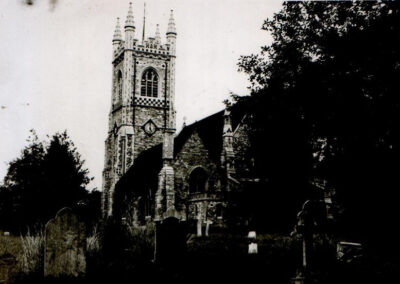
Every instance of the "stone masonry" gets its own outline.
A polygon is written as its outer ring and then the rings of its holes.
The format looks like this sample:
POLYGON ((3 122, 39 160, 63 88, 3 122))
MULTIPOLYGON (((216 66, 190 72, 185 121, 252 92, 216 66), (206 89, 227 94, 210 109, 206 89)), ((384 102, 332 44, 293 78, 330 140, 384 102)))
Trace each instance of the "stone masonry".
MULTIPOLYGON (((103 215, 107 217, 112 215, 114 189, 117 182, 120 178, 134 162, 139 153, 172 138, 175 132, 174 88, 175 82, 175 55, 176 33, 172 10, 166 34, 166 43, 162 44, 158 25, 155 37, 149 37, 140 41, 135 38, 135 25, 132 4, 130 4, 125 24, 125 38, 123 38, 118 19, 113 39, 113 68, 111 106, 109 117, 109 124, 108 133, 105 143, 105 160, 103 174, 103 195, 102 199, 103 215), (149 69, 156 74, 157 82, 152 85, 146 81, 149 69), (155 88, 151 96, 145 95, 142 90, 150 87, 155 88)), ((169 143, 172 148, 173 143, 169 143)))

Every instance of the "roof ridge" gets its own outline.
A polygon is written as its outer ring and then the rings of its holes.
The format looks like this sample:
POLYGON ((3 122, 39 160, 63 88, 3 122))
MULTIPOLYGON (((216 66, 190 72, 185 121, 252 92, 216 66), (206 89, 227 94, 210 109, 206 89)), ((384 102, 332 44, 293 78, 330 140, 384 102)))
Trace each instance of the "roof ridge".
POLYGON ((187 125, 183 128, 182 129, 192 126, 201 122, 211 117, 215 116, 220 113, 224 112, 225 109, 224 109, 222 110, 221 110, 212 114, 194 122, 188 125, 187 125))

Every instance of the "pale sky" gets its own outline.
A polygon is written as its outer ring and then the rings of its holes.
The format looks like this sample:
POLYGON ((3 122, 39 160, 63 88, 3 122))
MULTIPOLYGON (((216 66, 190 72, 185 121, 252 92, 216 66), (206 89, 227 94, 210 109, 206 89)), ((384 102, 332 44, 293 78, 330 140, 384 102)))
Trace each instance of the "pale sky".
MULTIPOLYGON (((0 181, 5 176, 9 162, 20 155, 20 151, 27 145, 26 139, 29 135, 29 129, 35 129, 41 139, 58 131, 67 130, 85 161, 85 165, 95 178, 89 187, 101 189, 104 158, 104 141, 106 137, 111 98, 111 71, 112 39, 116 18, 120 16, 123 27, 128 10, 129 2, 133 2, 137 38, 141 39, 143 16, 143 1, 114 0, 0 0, 0 181)), ((229 98, 229 93, 246 94, 249 83, 246 74, 236 72, 239 56, 260 52, 260 46, 271 43, 270 35, 260 29, 264 20, 280 10, 282 1, 272 0, 146 0, 146 36, 154 36, 156 24, 160 25, 163 44, 170 11, 174 10, 177 33, 176 96, 177 126, 179 132, 185 116, 187 125, 224 108, 222 101, 229 98)))

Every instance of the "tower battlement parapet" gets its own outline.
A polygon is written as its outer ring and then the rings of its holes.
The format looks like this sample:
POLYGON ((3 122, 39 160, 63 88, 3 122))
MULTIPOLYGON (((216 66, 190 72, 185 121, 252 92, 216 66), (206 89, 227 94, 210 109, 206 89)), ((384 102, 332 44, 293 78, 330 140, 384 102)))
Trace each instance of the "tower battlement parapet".
MULTIPOLYGON (((132 4, 130 4, 123 31, 118 18, 113 37, 111 106, 109 114, 109 126, 105 146, 105 161, 103 175, 103 212, 104 216, 112 215, 115 185, 133 164, 140 153, 164 142, 163 159, 170 160, 173 152, 173 139, 175 128, 175 111, 174 107, 175 87, 175 60, 176 30, 172 12, 166 29, 165 38, 161 40, 159 25, 157 25, 154 35, 145 37, 145 17, 143 21, 143 33, 140 40, 135 37, 136 27, 132 4)), ((170 175, 165 176, 171 180, 170 175)))
MULTIPOLYGON (((155 38, 148 38, 148 40, 145 40, 143 43, 139 44, 139 40, 137 39, 134 40, 132 50, 137 51, 156 54, 166 55, 170 55, 170 44, 167 43, 165 44, 156 43, 155 38)), ((121 41, 119 45, 114 49, 113 60, 114 60, 120 56, 123 51, 127 49, 125 45, 125 41, 121 41)))
POLYGON ((170 16, 166 32, 165 43, 162 43, 160 34, 159 25, 157 24, 155 35, 145 38, 144 32, 145 28, 145 20, 143 23, 143 37, 141 41, 135 37, 135 25, 132 4, 130 4, 128 14, 125 25, 125 32, 121 31, 121 30, 118 18, 113 40, 114 49, 113 54, 113 61, 119 57, 125 50, 132 50, 142 52, 165 55, 175 55, 175 49, 176 29, 172 9, 170 16))

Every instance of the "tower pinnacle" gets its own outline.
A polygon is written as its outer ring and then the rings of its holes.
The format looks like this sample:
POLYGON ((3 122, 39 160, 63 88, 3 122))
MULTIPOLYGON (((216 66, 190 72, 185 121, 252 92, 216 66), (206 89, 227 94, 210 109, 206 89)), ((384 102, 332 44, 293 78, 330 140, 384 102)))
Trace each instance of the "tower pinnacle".
POLYGON ((176 31, 175 23, 173 14, 173 10, 171 10, 171 12, 168 25, 167 34, 166 32, 167 36, 169 34, 175 34, 175 35, 177 34, 176 31))
POLYGON ((117 18, 117 21, 114 33, 113 40, 114 41, 122 41, 122 36, 121 29, 119 21, 119 18, 117 18))
POLYGON ((129 27, 134 28, 135 28, 134 18, 133 13, 132 2, 130 2, 129 7, 128 13, 125 24, 125 29, 129 27))
POLYGON ((226 108, 224 112, 224 122, 223 133, 224 135, 228 134, 232 134, 232 130, 231 117, 231 112, 226 108))
POLYGON ((161 42, 161 38, 159 28, 159 24, 157 24, 156 28, 155 39, 158 44, 162 43, 161 42))
MULTIPOLYGON (((174 207, 174 174, 172 166, 176 120, 174 103, 175 99, 176 37, 174 23, 172 21, 172 33, 167 34, 165 44, 161 45, 160 27, 158 25, 154 36, 145 41, 146 21, 146 3, 144 7, 143 24, 143 36, 140 30, 139 39, 135 38, 136 31, 133 5, 130 3, 124 22, 117 20, 113 37, 111 107, 109 114, 109 124, 105 146, 105 154, 103 176, 103 186, 102 205, 104 218, 112 217, 115 198, 118 191, 117 183, 120 179, 134 163, 139 154, 162 143, 162 152, 163 168, 160 175, 165 181, 166 187, 162 181, 159 186, 160 210, 164 210, 164 204, 168 204, 169 213, 174 207), (141 36, 144 43, 139 42, 141 36)), ((136 208, 140 205, 134 205, 136 213, 136 208)))
POLYGON ((143 19, 143 23, 142 38, 142 43, 144 42, 145 38, 145 28, 146 12, 146 4, 144 1, 144 10, 143 19))

